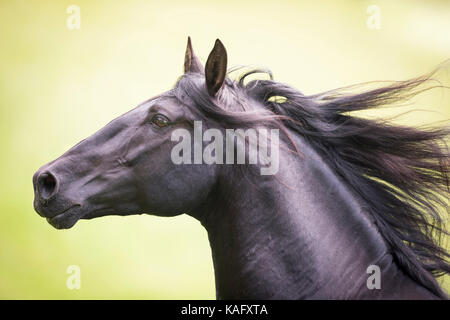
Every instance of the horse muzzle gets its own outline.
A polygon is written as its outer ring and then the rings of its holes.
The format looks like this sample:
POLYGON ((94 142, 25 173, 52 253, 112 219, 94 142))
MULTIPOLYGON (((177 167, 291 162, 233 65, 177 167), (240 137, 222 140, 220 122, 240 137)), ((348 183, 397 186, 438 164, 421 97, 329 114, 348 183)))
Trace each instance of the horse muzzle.
POLYGON ((79 219, 81 206, 68 199, 60 194, 60 181, 57 174, 48 170, 43 167, 35 173, 33 177, 34 197, 34 201, 33 203, 35 211, 42 217, 46 218, 51 225, 58 229, 64 229, 72 227, 79 219))

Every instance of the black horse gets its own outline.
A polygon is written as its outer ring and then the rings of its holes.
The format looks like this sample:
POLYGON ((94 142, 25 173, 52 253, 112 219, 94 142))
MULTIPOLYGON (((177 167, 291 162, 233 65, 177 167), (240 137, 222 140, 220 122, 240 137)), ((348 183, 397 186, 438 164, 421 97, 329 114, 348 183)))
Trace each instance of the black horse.
POLYGON ((148 213, 169 217, 185 213, 199 220, 207 230, 212 251, 218 298, 281 299, 425 299, 448 298, 434 277, 450 273, 449 254, 440 244, 440 239, 446 232, 443 223, 448 217, 449 175, 449 153, 445 143, 450 128, 412 128, 355 116, 348 113, 390 104, 409 98, 422 91, 432 74, 406 81, 395 82, 383 87, 350 94, 338 90, 307 96, 288 86, 271 80, 244 81, 248 75, 263 70, 253 70, 234 82, 227 75, 227 53, 221 42, 217 40, 204 68, 194 54, 188 38, 183 75, 172 90, 148 100, 118 118, 53 161, 40 168, 33 177, 35 210, 57 229, 70 228, 80 219, 90 219, 107 215, 126 215, 148 213), (281 134, 278 142, 273 144, 276 136, 270 136, 265 145, 251 146, 251 129, 281 134), (268 155, 278 155, 276 169, 270 174, 262 174, 261 168, 267 168, 259 152, 267 146, 268 155), (231 129, 245 134, 235 134, 231 147, 219 143, 210 148, 214 138, 228 137, 231 129), (209 160, 196 158, 189 153, 193 149, 210 155, 209 160), (194 136, 180 149, 182 135, 174 135, 174 131, 194 136), (250 150, 256 150, 260 161, 250 162, 250 150), (245 161, 239 160, 238 146, 243 146, 245 161), (217 155, 231 152, 227 162, 217 155), (210 129, 214 129, 207 139, 204 135, 210 129), (174 161, 174 154, 185 161, 174 161))

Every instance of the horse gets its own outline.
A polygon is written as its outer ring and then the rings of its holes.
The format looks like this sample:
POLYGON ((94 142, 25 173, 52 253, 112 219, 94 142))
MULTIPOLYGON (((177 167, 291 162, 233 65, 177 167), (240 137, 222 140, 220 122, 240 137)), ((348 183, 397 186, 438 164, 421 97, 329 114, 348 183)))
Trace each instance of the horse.
POLYGON ((218 38, 204 66, 194 53, 190 37, 188 38, 183 74, 170 90, 145 101, 77 144, 55 160, 41 167, 33 176, 35 211, 57 229, 71 228, 79 219, 91 219, 109 215, 150 214, 167 217, 186 214, 198 220, 207 231, 212 254, 217 299, 448 299, 436 277, 450 273, 449 254, 441 244, 448 212, 449 180, 449 153, 445 143, 450 131, 446 126, 411 127, 399 125, 385 119, 372 119, 354 115, 355 111, 372 109, 408 99, 423 91, 422 86, 430 82, 432 74, 351 93, 338 89, 307 96, 289 85, 274 81, 271 72, 263 69, 253 69, 232 81, 227 70, 227 50, 218 38), (251 150, 263 148, 258 141, 254 147, 247 131, 252 129, 277 130, 280 140, 268 136, 265 145, 270 154, 278 153, 278 167, 274 174, 260 174, 265 161, 236 163, 238 145, 244 146, 244 160, 248 160, 251 150), (232 129, 242 131, 234 136, 236 143, 230 147, 219 143, 209 148, 211 160, 196 162, 187 151, 201 146, 204 153, 212 141, 232 129), (226 163, 213 155, 228 151, 233 152, 226 163), (263 72, 267 76, 249 81, 248 76, 263 72), (205 139, 196 140, 209 128, 215 130, 205 139), (194 129, 194 122, 204 124, 199 133, 194 129), (195 137, 183 142, 182 132, 195 137), (186 161, 174 161, 174 153, 186 161))

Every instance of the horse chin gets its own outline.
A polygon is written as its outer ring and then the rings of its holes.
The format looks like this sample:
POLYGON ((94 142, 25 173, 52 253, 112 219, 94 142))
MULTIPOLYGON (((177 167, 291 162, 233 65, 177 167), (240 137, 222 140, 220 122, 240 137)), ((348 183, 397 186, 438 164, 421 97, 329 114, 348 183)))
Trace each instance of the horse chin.
POLYGON ((51 218, 47 218, 47 222, 52 226, 57 229, 69 229, 75 225, 78 220, 82 218, 83 214, 81 211, 79 205, 68 210, 63 213, 51 218))

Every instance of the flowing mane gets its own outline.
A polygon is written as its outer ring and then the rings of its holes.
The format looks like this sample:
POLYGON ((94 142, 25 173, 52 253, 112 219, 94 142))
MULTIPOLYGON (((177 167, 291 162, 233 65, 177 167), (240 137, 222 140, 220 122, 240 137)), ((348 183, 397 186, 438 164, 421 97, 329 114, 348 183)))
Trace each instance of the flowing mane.
POLYGON ((350 94, 337 90, 308 96, 289 86, 270 80, 254 80, 245 84, 244 79, 259 70, 244 73, 238 81, 226 80, 222 95, 218 99, 227 104, 237 104, 246 112, 238 112, 218 106, 196 79, 197 75, 189 73, 182 77, 171 92, 180 102, 190 98, 196 112, 206 119, 228 126, 248 126, 271 123, 280 125, 289 132, 298 134, 305 138, 358 197, 362 199, 386 242, 398 266, 413 279, 440 297, 447 297, 434 278, 450 273, 449 254, 442 245, 443 236, 449 235, 444 226, 448 215, 450 159, 446 142, 450 132, 450 127, 428 127, 416 128, 398 125, 382 120, 372 120, 354 116, 349 112, 371 109, 407 100, 424 91, 438 86, 428 85, 434 72, 411 80, 395 82, 383 87, 350 94), (257 102, 264 106, 266 113, 257 113, 247 110, 246 100, 257 102))

